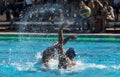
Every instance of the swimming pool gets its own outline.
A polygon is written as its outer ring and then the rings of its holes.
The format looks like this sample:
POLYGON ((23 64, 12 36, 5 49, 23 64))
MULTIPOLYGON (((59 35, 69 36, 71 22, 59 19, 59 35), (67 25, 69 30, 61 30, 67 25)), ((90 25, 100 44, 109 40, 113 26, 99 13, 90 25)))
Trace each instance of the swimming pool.
POLYGON ((54 44, 54 43, 57 39, 56 35, 44 36, 46 35, 5 35, 0 35, 0 77, 49 77, 47 76, 52 77, 119 77, 120 75, 120 37, 118 36, 110 37, 112 36, 87 36, 79 35, 77 40, 73 41, 69 41, 64 47, 66 51, 68 47, 73 47, 75 48, 77 53, 77 57, 75 59, 77 63, 77 65, 76 66, 65 70, 59 70, 57 67, 57 62, 59 61, 52 61, 51 63, 51 67, 48 69, 43 67, 40 61, 42 55, 40 54, 44 51, 43 50, 50 46, 54 44))

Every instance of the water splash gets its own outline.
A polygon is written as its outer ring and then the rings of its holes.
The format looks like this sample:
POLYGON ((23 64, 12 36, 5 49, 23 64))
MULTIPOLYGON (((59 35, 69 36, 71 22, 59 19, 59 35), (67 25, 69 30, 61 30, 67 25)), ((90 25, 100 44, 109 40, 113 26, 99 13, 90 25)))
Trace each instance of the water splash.
POLYGON ((41 59, 42 57, 41 53, 39 52, 35 55, 36 59, 41 59))
POLYGON ((39 60, 36 60, 40 62, 27 62, 23 64, 19 63, 11 63, 12 65, 13 66, 20 71, 39 71, 45 69, 49 71, 51 70, 55 70, 58 69, 56 70, 61 72, 61 74, 66 73, 71 73, 75 72, 73 73, 83 71, 87 69, 100 69, 101 70, 110 68, 113 69, 120 69, 120 66, 115 65, 117 66, 111 65, 113 66, 108 66, 100 64, 89 63, 85 63, 81 61, 77 60, 76 62, 76 66, 68 68, 69 69, 62 70, 64 69, 59 70, 58 67, 58 60, 51 59, 49 62, 49 68, 45 68, 40 61, 41 60, 41 56, 42 56, 40 52, 39 51, 36 55, 36 58, 39 60), (37 65, 39 67, 36 67, 36 63, 37 65))
POLYGON ((38 5, 31 9, 27 9, 25 12, 25 13, 21 19, 22 22, 27 22, 23 25, 20 25, 19 31, 22 32, 28 32, 26 31, 33 32, 46 32, 50 30, 51 28, 53 31, 53 27, 60 27, 59 25, 66 21, 70 26, 70 24, 74 24, 74 27, 78 27, 77 25, 80 25, 78 26, 82 25, 81 22, 81 18, 77 17, 73 17, 69 14, 71 14, 70 10, 72 6, 72 5, 69 4, 69 5, 66 4, 67 7, 64 6, 64 4, 52 3, 48 3, 43 5, 38 5), (56 23, 57 25, 57 26, 55 25, 56 23), (76 23, 76 26, 75 25, 76 23))
POLYGON ((27 62, 23 64, 19 63, 11 63, 11 65, 19 71, 35 71, 34 64, 36 64, 31 62, 27 62))
POLYGON ((112 65, 111 68, 118 70, 120 70, 120 64, 118 65, 112 65))

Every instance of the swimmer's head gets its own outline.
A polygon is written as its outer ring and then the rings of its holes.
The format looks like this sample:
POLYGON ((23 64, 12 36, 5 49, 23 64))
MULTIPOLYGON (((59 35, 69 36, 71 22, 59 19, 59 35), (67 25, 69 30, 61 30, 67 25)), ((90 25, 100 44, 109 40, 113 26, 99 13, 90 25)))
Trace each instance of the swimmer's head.
POLYGON ((76 57, 75 49, 71 47, 66 51, 66 56, 70 58, 72 58, 76 57))

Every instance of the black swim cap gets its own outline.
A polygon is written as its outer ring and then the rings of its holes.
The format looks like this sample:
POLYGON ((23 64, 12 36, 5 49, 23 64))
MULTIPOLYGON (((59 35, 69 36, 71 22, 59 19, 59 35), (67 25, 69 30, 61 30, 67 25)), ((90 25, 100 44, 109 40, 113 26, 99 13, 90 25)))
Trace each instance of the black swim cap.
POLYGON ((74 57, 72 58, 76 57, 75 49, 71 47, 66 51, 66 56, 69 57, 74 57))

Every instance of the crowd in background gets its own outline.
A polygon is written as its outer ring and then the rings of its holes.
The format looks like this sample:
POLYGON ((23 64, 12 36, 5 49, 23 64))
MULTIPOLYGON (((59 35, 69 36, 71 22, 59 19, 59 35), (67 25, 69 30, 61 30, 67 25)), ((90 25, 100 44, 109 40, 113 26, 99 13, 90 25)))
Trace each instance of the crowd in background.
POLYGON ((118 17, 119 19, 118 15, 120 14, 120 2, 114 3, 114 0, 0 0, 0 15, 6 14, 6 21, 10 21, 14 19, 15 20, 19 20, 19 19, 22 15, 24 13, 25 9, 35 7, 37 5, 44 5, 44 4, 49 2, 50 3, 54 3, 69 4, 73 4, 73 6, 71 8, 72 13, 75 14, 73 13, 77 11, 75 10, 79 10, 77 9, 81 7, 79 6, 85 5, 91 8, 92 14, 88 19, 87 21, 91 22, 90 23, 90 30, 93 31, 94 31, 95 27, 97 32, 98 31, 97 28, 101 28, 101 30, 103 33, 105 29, 104 29, 107 23, 107 21, 118 21, 118 17), (98 25, 97 27, 94 25, 98 25), (101 25, 103 26, 98 26, 101 25), (103 24, 100 24, 101 23, 103 24))

